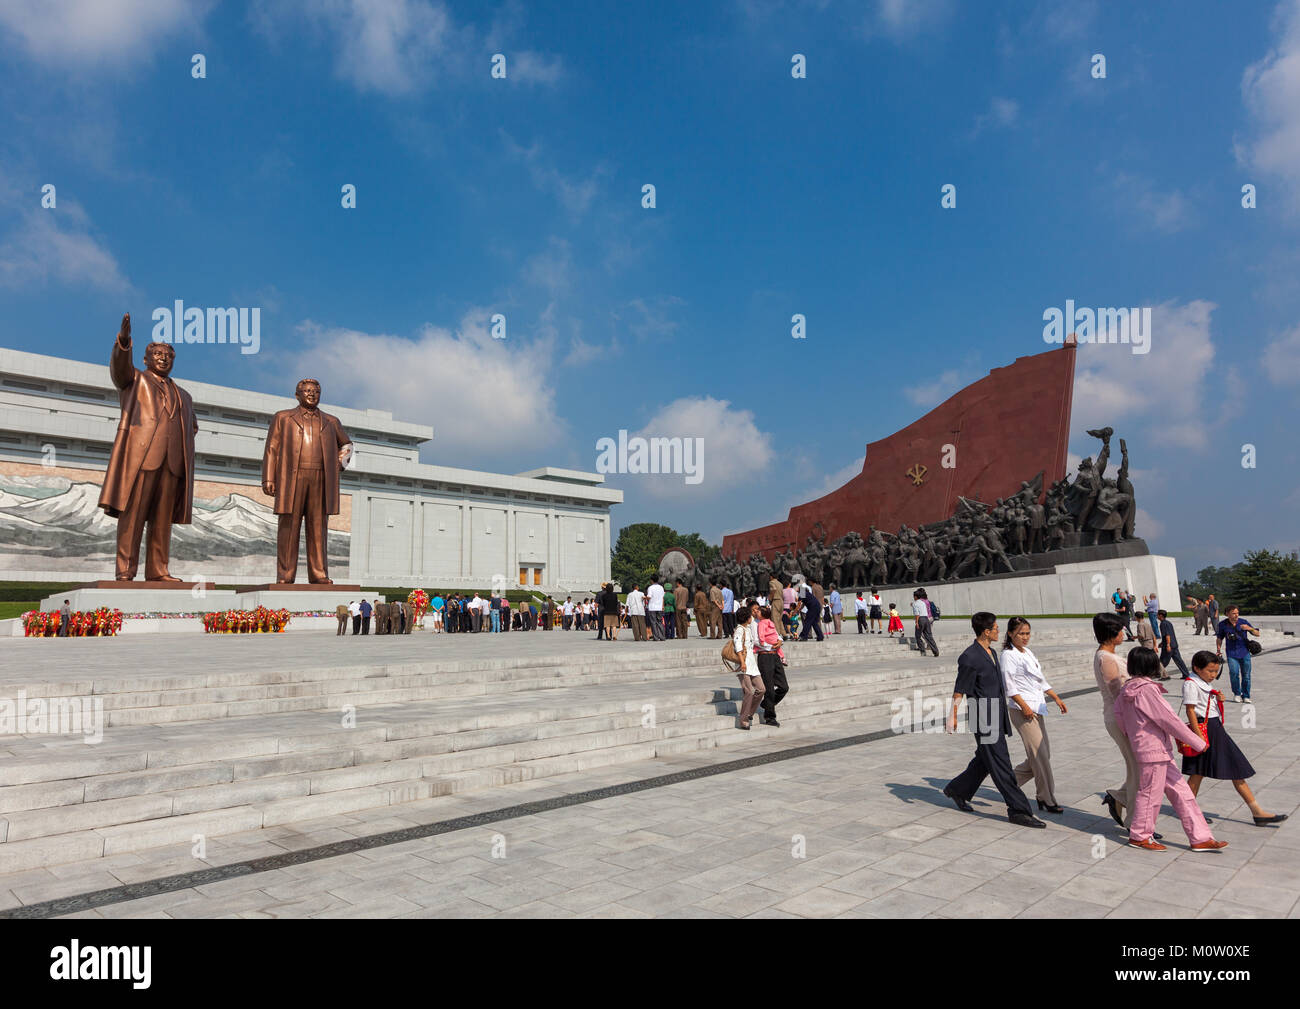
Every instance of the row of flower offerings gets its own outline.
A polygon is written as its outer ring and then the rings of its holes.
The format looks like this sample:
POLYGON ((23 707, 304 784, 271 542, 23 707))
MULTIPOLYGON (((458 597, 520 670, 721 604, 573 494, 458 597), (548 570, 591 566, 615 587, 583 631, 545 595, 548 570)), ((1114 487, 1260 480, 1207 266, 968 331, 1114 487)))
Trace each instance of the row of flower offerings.
MULTIPOLYGON (((114 636, 121 629, 123 616, 121 610, 102 607, 92 611, 73 611, 70 615, 66 636, 74 637, 97 636, 114 636)), ((63 615, 59 610, 48 611, 29 611, 22 616, 25 637, 58 637, 63 615)))
POLYGON ((202 616, 205 633, 280 633, 284 631, 291 618, 290 612, 284 608, 273 610, 260 606, 253 610, 233 610, 206 613, 202 616))

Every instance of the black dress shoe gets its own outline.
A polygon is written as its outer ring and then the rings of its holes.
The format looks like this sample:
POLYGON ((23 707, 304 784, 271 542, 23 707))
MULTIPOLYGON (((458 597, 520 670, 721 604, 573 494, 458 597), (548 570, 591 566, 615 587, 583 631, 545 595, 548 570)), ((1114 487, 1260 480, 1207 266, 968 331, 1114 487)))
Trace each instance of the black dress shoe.
POLYGON ((1046 828, 1046 823, 1038 819, 1029 813, 1019 812, 1012 812, 1008 814, 1008 821, 1019 826, 1027 827, 1042 828, 1046 828))
POLYGON ((772 719, 763 721, 765 725, 773 727, 780 727, 779 721, 775 719, 772 719))
POLYGON ((1048 804, 1038 798, 1036 801, 1039 810, 1043 810, 1058 815, 1063 814, 1064 810, 1061 806, 1054 804, 1048 804))
POLYGON ((1103 804, 1107 806, 1112 817, 1118 825, 1123 826, 1123 819, 1118 812, 1116 800, 1108 793, 1102 793, 1103 804))
POLYGON ((966 800, 959 797, 950 790, 950 786, 946 786, 943 790, 943 794, 953 800, 959 810, 966 812, 973 812, 974 810, 970 803, 966 800))
POLYGON ((1278 823, 1287 819, 1289 814, 1275 814, 1265 817, 1253 817, 1255 826, 1265 826, 1278 823))

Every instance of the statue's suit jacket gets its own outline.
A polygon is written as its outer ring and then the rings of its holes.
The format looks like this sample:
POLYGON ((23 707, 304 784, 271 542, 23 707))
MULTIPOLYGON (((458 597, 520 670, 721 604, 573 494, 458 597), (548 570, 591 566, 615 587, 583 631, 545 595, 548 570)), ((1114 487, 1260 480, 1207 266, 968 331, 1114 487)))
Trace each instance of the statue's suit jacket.
MULTIPOLYGON (((292 514, 295 494, 296 478, 304 449, 302 432, 305 411, 300 406, 275 413, 271 421, 266 443, 262 472, 262 483, 275 482, 274 509, 275 514, 292 514)), ((321 426, 321 447, 323 462, 326 514, 334 515, 340 512, 339 475, 342 467, 337 458, 341 446, 352 444, 337 417, 318 410, 321 426)))
MULTIPOLYGON (((155 435, 169 417, 163 407, 158 383, 144 371, 135 368, 132 362, 132 344, 123 345, 115 339, 110 361, 110 375, 119 392, 121 416, 105 475, 98 504, 110 517, 117 518, 128 506, 131 493, 155 435)), ((169 378, 164 381, 174 400, 174 412, 178 413, 183 435, 181 442, 183 481, 176 499, 172 520, 176 524, 190 524, 192 520, 196 421, 191 395, 169 378)))

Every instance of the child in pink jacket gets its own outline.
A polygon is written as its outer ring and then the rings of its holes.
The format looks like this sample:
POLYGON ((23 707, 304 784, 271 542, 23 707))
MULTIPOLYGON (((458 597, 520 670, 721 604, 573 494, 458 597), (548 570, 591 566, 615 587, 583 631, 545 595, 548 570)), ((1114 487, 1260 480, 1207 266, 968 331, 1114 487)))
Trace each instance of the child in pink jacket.
POLYGON ((1152 837, 1163 794, 1174 808, 1189 839, 1191 851, 1217 851, 1227 846, 1227 842, 1214 840, 1190 788, 1181 775, 1170 745, 1170 734, 1199 752, 1206 748, 1205 742, 1174 714, 1164 697, 1165 691, 1159 680, 1163 671, 1156 651, 1139 646, 1130 651, 1127 658, 1128 681, 1124 683, 1114 703, 1115 721, 1127 737, 1140 767, 1139 791, 1135 800, 1130 828, 1130 845, 1150 851, 1166 851, 1166 847, 1152 837))

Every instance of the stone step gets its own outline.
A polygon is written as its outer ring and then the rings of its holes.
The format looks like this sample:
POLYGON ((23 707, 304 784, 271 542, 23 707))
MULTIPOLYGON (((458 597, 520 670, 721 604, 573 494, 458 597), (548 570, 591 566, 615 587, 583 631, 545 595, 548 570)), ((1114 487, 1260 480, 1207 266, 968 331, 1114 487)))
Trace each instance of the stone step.
MULTIPOLYGON (((438 755, 378 761, 350 766, 297 768, 292 773, 213 782, 210 764, 180 770, 205 776, 201 782, 172 773, 116 776, 116 780, 88 780, 81 803, 8 812, 5 849, 12 843, 94 829, 104 831, 144 822, 142 837, 168 836, 156 821, 179 820, 189 824, 194 814, 261 808, 264 826, 390 803, 396 789, 417 798, 514 781, 727 744, 741 737, 734 730, 734 715, 739 692, 737 687, 702 715, 695 708, 648 728, 640 726, 592 731, 577 718, 569 735, 556 731, 544 738, 455 750, 438 755), (159 785, 184 783, 187 787, 114 798, 93 798, 132 786, 159 785)), ((794 693, 781 706, 782 725, 810 728, 876 716, 887 721, 896 691, 887 696, 865 684, 853 682, 794 693)), ((123 830, 109 836, 118 852, 136 834, 123 830)), ((335 751, 324 764, 348 760, 348 751, 335 751)))

